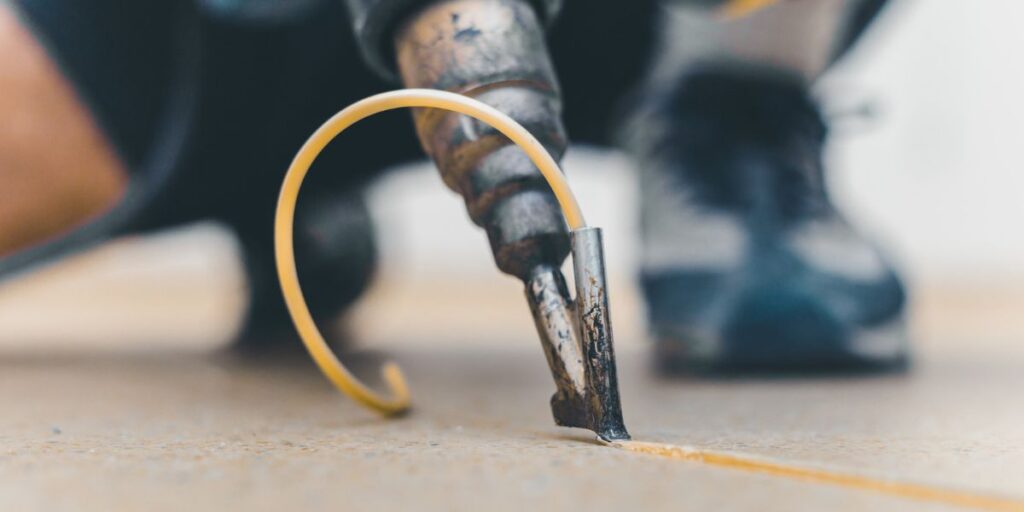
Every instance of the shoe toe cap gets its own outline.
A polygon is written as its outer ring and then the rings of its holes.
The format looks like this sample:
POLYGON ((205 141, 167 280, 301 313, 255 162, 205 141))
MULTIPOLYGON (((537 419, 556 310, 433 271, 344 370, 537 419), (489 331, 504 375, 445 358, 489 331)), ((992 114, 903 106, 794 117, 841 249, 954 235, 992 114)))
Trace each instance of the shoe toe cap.
POLYGON ((827 369, 902 365, 905 359, 906 342, 902 326, 904 291, 899 279, 893 273, 869 282, 848 280, 818 273, 805 267, 773 277, 742 275, 737 273, 683 272, 644 277, 644 287, 648 301, 650 318, 662 352, 672 364, 692 365, 724 369, 817 371, 827 369))

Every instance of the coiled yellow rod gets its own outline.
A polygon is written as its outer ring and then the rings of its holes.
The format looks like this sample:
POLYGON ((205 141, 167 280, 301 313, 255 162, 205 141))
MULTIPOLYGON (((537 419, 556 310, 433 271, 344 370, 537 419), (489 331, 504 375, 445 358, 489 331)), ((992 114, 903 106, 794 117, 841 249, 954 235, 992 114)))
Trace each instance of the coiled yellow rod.
POLYGON ((390 397, 381 396, 357 379, 332 352, 316 326, 303 295, 298 279, 293 246, 293 228, 296 205, 301 185, 313 162, 325 147, 344 130, 361 120, 384 111, 413 107, 437 108, 470 116, 497 129, 523 150, 546 179, 560 205, 569 227, 575 230, 586 226, 580 207, 557 163, 538 140, 512 118, 480 101, 454 93, 427 89, 405 89, 378 94, 354 103, 333 116, 315 131, 299 150, 289 167, 281 188, 275 218, 275 252, 278 275, 287 307, 299 335, 311 356, 326 377, 342 392, 363 405, 385 415, 399 414, 407 410, 410 404, 409 388, 402 372, 394 362, 388 362, 382 368, 382 375, 390 390, 390 397))

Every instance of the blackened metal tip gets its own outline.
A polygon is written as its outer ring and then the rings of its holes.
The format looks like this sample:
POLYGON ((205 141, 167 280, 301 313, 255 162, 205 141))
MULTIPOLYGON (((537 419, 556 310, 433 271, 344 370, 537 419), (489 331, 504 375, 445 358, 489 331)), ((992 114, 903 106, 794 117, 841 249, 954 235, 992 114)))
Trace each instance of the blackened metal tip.
POLYGON ((601 441, 611 444, 622 441, 627 441, 631 440, 631 437, 624 427, 620 429, 611 429, 601 432, 596 432, 601 441))
POLYGON ((543 267, 535 270, 526 284, 526 295, 558 390, 550 401, 556 425, 583 428, 593 431, 605 442, 629 440, 623 420, 618 389, 600 228, 587 228, 572 231, 572 248, 576 295, 575 300, 571 299, 561 272, 556 267, 543 267))

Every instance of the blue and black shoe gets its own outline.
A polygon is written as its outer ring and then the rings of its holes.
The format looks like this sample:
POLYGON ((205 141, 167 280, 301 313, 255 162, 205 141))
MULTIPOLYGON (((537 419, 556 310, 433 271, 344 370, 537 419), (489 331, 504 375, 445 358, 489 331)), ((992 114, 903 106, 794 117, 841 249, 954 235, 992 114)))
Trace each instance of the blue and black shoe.
POLYGON ((777 73, 730 68, 706 68, 692 71, 667 90, 653 95, 641 109, 627 141, 641 168, 642 228, 644 240, 642 283, 656 344, 656 360, 660 369, 672 371, 747 372, 811 372, 904 369, 909 353, 904 327, 905 291, 898 276, 880 253, 844 220, 828 197, 823 176, 822 151, 827 129, 803 79, 777 73))

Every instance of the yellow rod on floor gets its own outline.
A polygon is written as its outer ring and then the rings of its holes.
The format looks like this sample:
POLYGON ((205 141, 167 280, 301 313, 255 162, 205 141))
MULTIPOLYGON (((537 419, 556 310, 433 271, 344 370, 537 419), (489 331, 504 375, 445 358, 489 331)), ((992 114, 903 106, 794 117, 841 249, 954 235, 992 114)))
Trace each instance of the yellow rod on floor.
POLYGON ((876 492, 900 497, 996 512, 1024 512, 1024 501, 993 497, 930 486, 878 479, 775 462, 747 455, 712 451, 677 445, 636 441, 612 442, 611 446, 633 452, 655 455, 677 460, 692 461, 710 465, 771 475, 792 479, 876 492))

